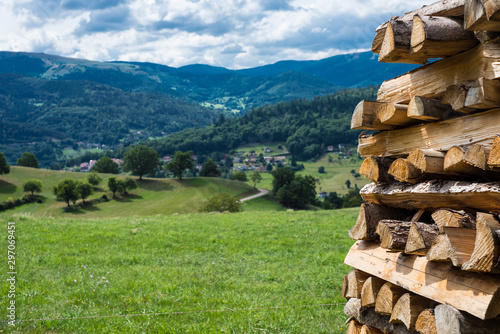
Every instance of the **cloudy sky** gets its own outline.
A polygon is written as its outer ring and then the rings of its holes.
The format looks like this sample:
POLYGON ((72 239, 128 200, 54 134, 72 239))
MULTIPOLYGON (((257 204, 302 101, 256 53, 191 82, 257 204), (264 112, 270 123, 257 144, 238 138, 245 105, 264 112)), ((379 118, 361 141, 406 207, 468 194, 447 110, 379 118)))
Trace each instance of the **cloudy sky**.
POLYGON ((122 0, 0 0, 0 50, 38 52, 97 60, 149 61, 177 67, 188 64, 201 63, 235 69, 253 67, 287 59, 300 60, 320 59, 339 54, 369 49, 377 26, 389 18, 434 2, 433 0, 122 0))

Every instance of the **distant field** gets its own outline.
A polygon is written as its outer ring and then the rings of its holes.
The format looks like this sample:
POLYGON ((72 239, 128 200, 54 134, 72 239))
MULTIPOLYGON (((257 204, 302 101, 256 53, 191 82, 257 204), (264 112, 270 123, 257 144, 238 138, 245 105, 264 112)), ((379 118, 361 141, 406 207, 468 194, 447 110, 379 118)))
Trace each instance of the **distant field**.
MULTIPOLYGON (((0 217, 17 213, 28 213, 41 217, 68 217, 95 218, 184 213, 197 213, 204 200, 216 193, 224 192, 234 196, 248 196, 257 192, 246 183, 216 178, 188 178, 181 181, 174 179, 146 179, 138 182, 139 188, 132 191, 130 196, 118 196, 112 200, 112 193, 107 190, 107 179, 114 175, 106 174, 100 174, 104 179, 100 186, 90 198, 97 198, 106 193, 110 201, 97 204, 72 212, 64 212, 67 203, 56 200, 52 192, 52 188, 65 178, 71 178, 77 180, 85 180, 89 174, 81 173, 63 172, 12 166, 10 174, 0 176, 0 201, 4 201, 11 197, 17 198, 23 196, 22 184, 26 179, 37 178, 43 182, 43 191, 41 195, 45 198, 43 204, 29 204, 5 211, 0 212, 0 217)), ((270 207, 279 204, 260 202, 256 203, 248 203, 255 209, 263 206, 270 207)), ((119 178, 125 178, 122 174, 119 178)))
MULTIPOLYGON (((345 333, 343 309, 344 299, 339 295, 343 277, 350 269, 342 262, 353 241, 348 238, 347 231, 355 222, 358 209, 346 209, 335 211, 304 212, 246 212, 234 214, 204 214, 90 219, 36 218, 26 213, 18 213, 0 218, 6 231, 7 221, 16 222, 16 315, 19 320, 46 319, 18 322, 14 331, 4 322, 0 323, 0 330, 21 333, 314 333, 345 333)), ((2 305, 8 305, 8 284, 1 284, 0 297, 2 305)), ((7 250, 7 237, 0 239, 0 249, 7 250)))

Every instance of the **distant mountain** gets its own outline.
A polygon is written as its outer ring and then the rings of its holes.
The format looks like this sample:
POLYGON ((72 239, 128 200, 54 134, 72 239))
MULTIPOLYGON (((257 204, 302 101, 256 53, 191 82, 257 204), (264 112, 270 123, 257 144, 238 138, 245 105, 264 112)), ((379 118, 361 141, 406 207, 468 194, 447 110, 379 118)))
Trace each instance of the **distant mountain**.
POLYGON ((379 63, 376 57, 370 52, 342 55, 315 61, 282 61, 275 64, 241 70, 231 70, 223 68, 197 64, 177 68, 151 63, 125 62, 100 62, 35 53, 9 52, 0 52, 0 73, 15 73, 43 79, 83 80, 97 82, 130 92, 152 92, 185 99, 213 108, 236 112, 245 111, 257 106, 300 98, 310 98, 335 92, 343 88, 353 88, 379 84, 383 81, 415 68, 413 65, 379 63))

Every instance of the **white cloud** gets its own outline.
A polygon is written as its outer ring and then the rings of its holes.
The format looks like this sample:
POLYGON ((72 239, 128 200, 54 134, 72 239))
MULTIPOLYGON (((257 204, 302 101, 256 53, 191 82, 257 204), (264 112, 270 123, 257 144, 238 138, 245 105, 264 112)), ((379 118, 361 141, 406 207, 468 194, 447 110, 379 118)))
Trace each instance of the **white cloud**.
POLYGON ((219 0, 105 0, 5 0, 0 3, 0 50, 42 52, 100 60, 150 61, 175 66, 197 63, 203 63, 231 68, 251 67, 287 59, 319 59, 356 50, 364 50, 369 48, 377 26, 391 17, 419 7, 432 1, 411 0, 219 0))

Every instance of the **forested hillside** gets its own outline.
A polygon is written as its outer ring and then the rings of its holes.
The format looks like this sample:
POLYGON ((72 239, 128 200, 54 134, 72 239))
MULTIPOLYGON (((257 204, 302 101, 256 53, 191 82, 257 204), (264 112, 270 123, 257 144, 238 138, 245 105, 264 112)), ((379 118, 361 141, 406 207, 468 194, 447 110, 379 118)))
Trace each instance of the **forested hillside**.
POLYGON ((286 103, 282 102, 272 106, 268 105, 254 109, 245 115, 235 119, 228 119, 221 116, 217 122, 203 129, 188 129, 161 139, 147 142, 148 145, 156 149, 162 154, 171 154, 178 150, 186 151, 191 149, 197 154, 209 154, 215 152, 227 152, 243 144, 257 142, 261 143, 277 141, 286 143, 289 151, 299 159, 308 159, 322 154, 327 146, 343 143, 350 143, 354 144, 360 132, 350 130, 350 121, 352 112, 357 103, 363 99, 374 99, 376 95, 376 88, 369 87, 352 90, 344 90, 338 93, 308 100, 307 99, 295 100, 286 103))

